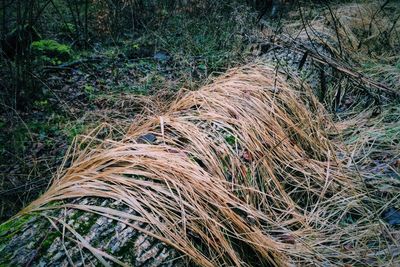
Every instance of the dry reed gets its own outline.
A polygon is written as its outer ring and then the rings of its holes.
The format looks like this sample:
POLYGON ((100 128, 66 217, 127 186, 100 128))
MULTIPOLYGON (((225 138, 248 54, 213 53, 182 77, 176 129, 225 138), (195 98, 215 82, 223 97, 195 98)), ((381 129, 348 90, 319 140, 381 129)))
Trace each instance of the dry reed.
MULTIPOLYGON (((140 221, 152 226, 153 231, 146 232, 178 250, 196 264, 203 266, 236 266, 310 264, 320 265, 375 264, 378 258, 390 258, 390 251, 384 251, 380 245, 381 223, 363 202, 367 195, 359 176, 344 165, 349 159, 336 156, 342 148, 329 140, 328 135, 335 130, 326 112, 313 96, 310 89, 294 78, 288 81, 266 65, 250 65, 231 71, 196 92, 188 92, 175 102, 160 116, 146 117, 131 126, 120 141, 107 139, 98 143, 94 134, 85 138, 86 148, 72 150, 74 159, 70 167, 62 171, 45 194, 20 213, 68 207, 102 215, 122 222, 141 231, 146 231, 132 222, 140 221), (113 198, 134 210, 137 214, 93 205, 61 204, 60 200, 68 200, 81 197, 113 198)), ((103 263, 111 261, 121 264, 117 258, 95 249, 92 244, 84 244, 103 263)), ((69 226, 65 227, 77 236, 78 241, 83 239, 69 226)))

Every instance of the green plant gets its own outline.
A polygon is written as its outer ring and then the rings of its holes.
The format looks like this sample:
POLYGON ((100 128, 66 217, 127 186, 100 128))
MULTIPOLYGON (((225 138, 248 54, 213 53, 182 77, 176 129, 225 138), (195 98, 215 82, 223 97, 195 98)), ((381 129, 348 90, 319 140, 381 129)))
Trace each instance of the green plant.
POLYGON ((88 95, 89 100, 93 100, 95 97, 95 90, 94 86, 86 84, 85 83, 83 90, 84 88, 84 92, 88 95))
POLYGON ((80 134, 82 134, 86 128, 84 124, 81 122, 72 122, 64 131, 68 138, 69 142, 72 142, 73 139, 80 134))
POLYGON ((63 25, 62 23, 61 30, 62 31, 66 33, 74 33, 76 32, 76 28, 74 24, 70 23, 64 23, 63 25))
POLYGON ((246 54, 246 46, 244 38, 245 34, 250 32, 255 25, 255 14, 245 6, 235 3, 226 5, 221 3, 216 9, 210 10, 206 17, 202 12, 197 14, 181 12, 164 20, 161 27, 158 25, 153 25, 153 30, 150 39, 155 41, 156 47, 160 47, 168 51, 183 64, 193 66, 194 60, 200 72, 206 71, 210 73, 214 71, 223 71, 231 65, 242 60, 246 54))
POLYGON ((39 40, 41 41, 36 41, 31 44, 32 51, 34 55, 36 55, 39 59, 41 61, 55 65, 60 64, 71 59, 72 57, 72 47, 66 44, 61 44, 54 40, 39 40))

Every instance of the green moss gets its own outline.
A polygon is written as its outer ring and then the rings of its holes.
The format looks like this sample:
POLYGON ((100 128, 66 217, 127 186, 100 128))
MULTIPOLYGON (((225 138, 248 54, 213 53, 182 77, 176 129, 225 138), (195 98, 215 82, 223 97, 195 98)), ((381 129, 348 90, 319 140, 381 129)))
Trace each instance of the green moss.
POLYGON ((229 135, 225 137, 225 140, 229 145, 234 146, 236 143, 236 137, 232 135, 229 135))
POLYGON ((114 256, 116 256, 121 259, 126 263, 129 265, 134 264, 135 260, 133 251, 134 249, 135 244, 135 240, 130 240, 116 252, 114 256))
POLYGON ((71 47, 67 45, 58 43, 57 41, 53 40, 39 40, 41 41, 36 41, 32 43, 32 48, 41 51, 53 51, 62 54, 70 54, 71 52, 71 47))
POLYGON ((61 237, 63 235, 60 232, 56 231, 55 232, 51 232, 47 235, 45 240, 43 242, 40 249, 42 250, 40 251, 47 251, 54 242, 54 241, 57 237, 61 237))
POLYGON ((88 233, 99 217, 99 215, 88 213, 80 210, 76 210, 69 219, 74 221, 75 222, 80 221, 76 230, 80 235, 84 235, 88 233), (82 219, 85 218, 85 220, 82 219), (86 219, 87 217, 87 221, 86 219))
POLYGON ((33 217, 33 215, 23 215, 23 216, 12 219, 9 220, 0 225, 0 236, 1 236, 5 233, 18 231, 21 227, 33 217))
POLYGON ((11 240, 15 234, 19 232, 26 223, 31 220, 34 215, 30 214, 31 215, 26 215, 19 217, 14 218, 7 221, 0 225, 0 253, 3 251, 10 239, 11 240))
POLYGON ((84 214, 84 212, 80 210, 75 210, 75 212, 70 216, 72 217, 68 218, 72 220, 75 221, 84 214))
POLYGON ((86 235, 90 230, 92 227, 96 222, 99 217, 99 215, 93 214, 88 214, 88 220, 86 221, 82 221, 79 225, 78 230, 77 228, 78 233, 82 235, 86 235))
POLYGON ((72 49, 69 45, 61 44, 54 40, 41 40, 39 41, 32 42, 31 46, 33 54, 37 56, 39 60, 44 62, 53 64, 54 65, 61 64, 62 62, 70 60, 72 57, 72 49))

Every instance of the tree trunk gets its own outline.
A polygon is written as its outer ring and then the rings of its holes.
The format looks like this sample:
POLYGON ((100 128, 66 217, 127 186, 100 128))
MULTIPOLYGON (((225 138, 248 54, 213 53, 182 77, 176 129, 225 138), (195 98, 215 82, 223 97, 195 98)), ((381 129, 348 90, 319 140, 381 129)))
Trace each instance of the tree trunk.
MULTIPOLYGON (((124 224, 105 217, 90 213, 72 209, 66 209, 61 211, 48 211, 27 215, 8 221, 0 226, 0 266, 97 266, 103 264, 83 243, 74 241, 80 239, 69 230, 70 226, 85 240, 93 247, 110 255, 129 266, 181 266, 185 265, 183 258, 179 258, 178 252, 160 241, 124 224), (66 222, 65 226, 60 221, 66 222)), ((105 200, 84 198, 73 202, 77 204, 98 204, 102 206, 123 207, 119 204, 111 203, 111 200, 105 200)), ((137 221, 137 226, 147 231, 151 231, 149 226, 137 221)), ((111 265, 119 265, 114 262, 103 255, 104 261, 111 265)))

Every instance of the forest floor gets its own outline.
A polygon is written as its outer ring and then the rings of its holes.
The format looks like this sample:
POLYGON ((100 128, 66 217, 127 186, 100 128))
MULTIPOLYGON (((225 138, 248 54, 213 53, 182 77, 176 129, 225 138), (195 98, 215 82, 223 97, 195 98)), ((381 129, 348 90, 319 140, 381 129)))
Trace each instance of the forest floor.
MULTIPOLYGON (((127 38, 107 45, 94 44, 90 49, 76 52, 77 57, 73 60, 57 66, 44 67, 40 71, 41 90, 45 93, 43 99, 36 100, 29 111, 20 112, 3 106, 0 122, 0 222, 9 218, 45 191, 52 177, 60 165, 69 146, 76 136, 87 133, 101 124, 106 123, 122 127, 133 122, 135 117, 143 112, 150 113, 162 110, 163 104, 174 98, 180 88, 194 90, 207 83, 210 78, 224 72, 230 67, 241 65, 254 59, 252 51, 252 40, 258 40, 263 32, 279 30, 283 24, 269 21, 265 23, 270 29, 262 29, 255 23, 255 13, 238 8, 223 19, 217 20, 210 19, 204 23, 201 18, 178 17, 171 19, 161 27, 142 32, 140 38, 133 39, 127 38)), ((369 139, 371 151, 365 151, 365 157, 375 164, 377 175, 390 175, 395 179, 399 179, 400 160, 398 150, 389 150, 399 145, 400 135, 398 121, 400 117, 400 109, 396 98, 380 105, 376 110, 383 111, 379 121, 369 122, 375 125, 375 131, 366 132, 366 137, 354 136, 349 142, 357 142, 361 139, 369 139), (374 144, 381 144, 379 154, 376 149, 371 153, 374 144)), ((373 79, 378 80, 397 90, 400 76, 400 63, 399 58, 388 53, 374 51, 375 47, 367 52, 361 51, 352 60, 363 58, 353 64, 373 79)), ((354 110, 359 110, 357 103, 348 103, 354 106, 354 110)), ((296 23, 289 18, 286 22, 296 23)), ((376 38, 375 43, 382 42, 376 38)))
POLYGON ((391 1, 337 1, 331 5, 320 4, 281 10, 279 16, 268 14, 258 22, 256 11, 244 6, 233 6, 228 10, 194 16, 182 13, 118 39, 92 41, 86 49, 73 47, 72 57, 62 62, 55 60, 39 66, 34 70, 40 96, 24 111, 13 109, 5 100, 0 103, 0 197, 0 250, 7 260, 27 261, 25 256, 38 244, 37 252, 29 262, 69 262, 68 250, 73 251, 76 262, 94 259, 81 256, 81 244, 89 243, 111 255, 128 256, 131 264, 138 259, 139 252, 147 254, 163 241, 199 265, 255 265, 262 260, 269 264, 364 265, 399 265, 400 204, 400 6, 391 1), (145 234, 156 239, 143 249, 136 249, 145 243, 119 236, 119 223, 125 226, 138 222, 145 234), (106 229, 123 249, 114 255, 108 246, 115 245, 101 233, 106 229), (63 242, 75 236, 83 243, 63 242), (23 208, 21 215, 8 220, 23 208))
POLYGON ((172 99, 181 88, 194 90, 207 83, 208 79, 224 72, 229 68, 250 60, 251 54, 248 48, 248 38, 258 30, 255 23, 255 14, 248 8, 241 9, 235 7, 233 17, 228 17, 233 13, 223 14, 224 20, 210 20, 203 24, 202 17, 190 17, 184 15, 169 19, 165 24, 142 30, 137 38, 123 37, 118 41, 94 43, 89 49, 74 51, 74 59, 55 66, 51 65, 41 67, 36 74, 40 85, 42 97, 34 101, 33 105, 26 111, 15 110, 3 101, 1 106, 0 133, 0 222, 11 217, 45 191, 52 177, 60 165, 69 146, 77 135, 86 133, 104 123, 122 126, 131 123, 138 114, 162 109, 165 103, 172 99))

